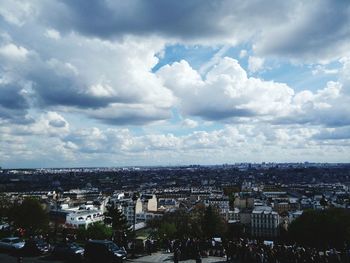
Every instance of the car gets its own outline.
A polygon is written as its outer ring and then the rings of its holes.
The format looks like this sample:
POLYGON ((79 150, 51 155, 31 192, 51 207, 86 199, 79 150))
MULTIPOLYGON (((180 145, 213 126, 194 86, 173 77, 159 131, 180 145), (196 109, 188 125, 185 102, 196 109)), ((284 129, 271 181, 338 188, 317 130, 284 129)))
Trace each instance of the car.
POLYGON ((33 238, 26 240, 26 241, 22 249, 21 250, 22 254, 32 256, 40 255, 48 253, 51 249, 51 246, 46 242, 42 239, 38 238, 33 238))
POLYGON ((64 260, 82 261, 84 253, 84 248, 81 247, 75 243, 71 242, 67 242, 69 243, 60 243, 55 246, 53 250, 52 254, 55 258, 66 259, 64 260))
POLYGON ((2 238, 0 241, 0 249, 2 250, 11 251, 18 250, 23 248, 25 243, 21 238, 15 237, 8 237, 6 238, 2 238))
POLYGON ((112 241, 104 240, 91 240, 86 243, 84 256, 85 256, 86 261, 90 263, 99 262, 104 262, 108 263, 121 262, 127 257, 127 254, 124 248, 120 247, 119 247, 114 243, 112 241))
POLYGON ((11 226, 7 223, 0 223, 0 231, 8 230, 10 227, 11 226))

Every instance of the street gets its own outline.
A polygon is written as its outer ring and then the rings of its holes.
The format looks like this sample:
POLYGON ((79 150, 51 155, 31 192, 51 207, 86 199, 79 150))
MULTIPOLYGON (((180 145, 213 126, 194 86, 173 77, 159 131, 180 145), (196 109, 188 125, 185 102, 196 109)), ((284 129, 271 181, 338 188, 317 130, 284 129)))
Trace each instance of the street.
MULTIPOLYGON (((150 255, 139 257, 135 259, 128 259, 127 262, 152 263, 161 262, 173 262, 172 257, 173 259, 172 254, 168 253, 161 252, 157 252, 150 255)), ((63 263, 64 261, 59 260, 55 260, 51 258, 46 256, 43 257, 24 257, 22 261, 24 263, 63 263)), ((7 254, 0 253, 0 262, 3 263, 17 263, 17 259, 14 257, 7 254)), ((210 257, 206 258, 203 258, 202 261, 204 263, 219 263, 226 262, 226 259, 222 257, 210 257)), ((195 262, 195 260, 187 260, 185 261, 179 261, 186 263, 195 262)))

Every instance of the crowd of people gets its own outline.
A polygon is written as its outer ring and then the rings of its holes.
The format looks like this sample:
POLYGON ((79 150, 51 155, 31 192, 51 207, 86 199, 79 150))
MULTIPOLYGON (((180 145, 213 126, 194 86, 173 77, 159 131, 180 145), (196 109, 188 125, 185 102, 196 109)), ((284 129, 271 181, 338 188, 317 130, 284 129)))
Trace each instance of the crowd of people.
POLYGON ((291 246, 279 244, 272 244, 260 243, 255 240, 240 240, 235 242, 231 241, 227 243, 225 251, 226 251, 227 261, 241 263, 245 262, 250 263, 327 263, 349 263, 350 257, 349 249, 346 245, 342 250, 337 250, 333 248, 325 250, 320 250, 312 248, 294 245, 291 246))
POLYGON ((213 256, 226 257, 227 262, 240 263, 350 263, 350 249, 346 244, 343 249, 339 249, 331 248, 323 250, 295 245, 274 244, 273 242, 259 242, 255 240, 242 239, 234 241, 223 242, 219 239, 202 240, 189 238, 189 239, 165 241, 165 250, 174 254, 174 262, 178 262, 181 260, 194 259, 198 262, 201 262, 201 258, 209 256, 213 256))

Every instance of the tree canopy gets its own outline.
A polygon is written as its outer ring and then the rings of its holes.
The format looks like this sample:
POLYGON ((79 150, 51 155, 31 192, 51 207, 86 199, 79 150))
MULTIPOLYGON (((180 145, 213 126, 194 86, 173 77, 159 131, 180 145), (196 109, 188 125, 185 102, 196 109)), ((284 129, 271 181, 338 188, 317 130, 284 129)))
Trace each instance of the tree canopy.
POLYGON ((152 220, 154 221, 149 222, 149 226, 158 230, 158 236, 161 238, 176 238, 180 239, 189 237, 192 238, 211 238, 217 236, 223 236, 226 229, 226 224, 220 216, 215 208, 211 207, 197 206, 196 208, 191 210, 183 209, 179 209, 170 213, 165 214, 162 219, 152 220))
POLYGON ((304 245, 313 246, 323 248, 328 246, 343 247, 344 242, 350 242, 350 211, 344 209, 334 208, 333 209, 321 210, 315 210, 305 211, 300 217, 293 221, 288 230, 291 241, 294 241, 304 245))
POLYGON ((113 205, 108 205, 107 210, 104 215, 105 215, 105 221, 104 219, 105 224, 110 225, 115 233, 121 235, 125 235, 130 234, 130 231, 128 225, 127 220, 124 214, 120 210, 117 206, 113 205))
POLYGON ((98 223, 90 224, 86 230, 84 227, 79 229, 78 232, 78 237, 80 240, 95 239, 107 239, 111 238, 112 234, 112 228, 107 226, 100 222, 96 222, 98 223))
POLYGON ((22 203, 18 204, 14 204, 9 210, 9 218, 15 227, 25 229, 29 235, 39 233, 48 230, 49 219, 48 214, 37 199, 29 198, 25 198, 22 203))

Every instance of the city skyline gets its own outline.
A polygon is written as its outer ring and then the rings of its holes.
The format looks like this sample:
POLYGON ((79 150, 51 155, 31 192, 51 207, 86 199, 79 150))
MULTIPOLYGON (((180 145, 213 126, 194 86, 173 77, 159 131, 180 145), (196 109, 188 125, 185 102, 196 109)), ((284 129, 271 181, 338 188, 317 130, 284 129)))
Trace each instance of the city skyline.
POLYGON ((341 0, 309 2, 301 1, 201 1, 197 0, 183 1, 83 1, 57 1, 41 0, 23 1, 3 0, 0 9, 0 166, 4 168, 135 166, 238 163, 236 162, 350 162, 350 2, 341 0))

